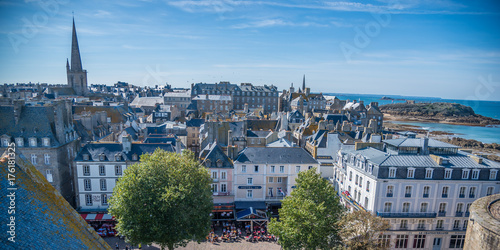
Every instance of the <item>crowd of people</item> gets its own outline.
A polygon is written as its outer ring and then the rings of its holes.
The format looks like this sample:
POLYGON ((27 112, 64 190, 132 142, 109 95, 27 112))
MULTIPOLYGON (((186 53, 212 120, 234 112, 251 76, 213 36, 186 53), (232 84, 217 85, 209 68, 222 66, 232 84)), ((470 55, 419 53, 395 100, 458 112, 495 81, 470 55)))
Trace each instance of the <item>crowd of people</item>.
POLYGON ((207 240, 212 243, 229 242, 233 242, 243 240, 243 239, 250 242, 268 241, 269 242, 277 242, 277 238, 273 235, 268 233, 265 225, 261 226, 255 225, 252 231, 250 224, 243 225, 241 224, 238 225, 233 222, 220 222, 218 221, 214 223, 213 222, 211 231, 207 237, 207 240))

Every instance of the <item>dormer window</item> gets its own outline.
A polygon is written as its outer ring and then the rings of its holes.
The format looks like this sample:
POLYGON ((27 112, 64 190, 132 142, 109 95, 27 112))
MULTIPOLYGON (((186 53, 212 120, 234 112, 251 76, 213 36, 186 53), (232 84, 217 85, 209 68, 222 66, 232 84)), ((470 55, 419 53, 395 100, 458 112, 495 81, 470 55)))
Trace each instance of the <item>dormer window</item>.
POLYGON ((395 178, 396 176, 396 172, 397 168, 395 168, 391 167, 390 169, 389 167, 389 176, 387 177, 391 178, 395 178))
POLYGON ((212 166, 211 165, 211 162, 208 158, 205 162, 205 166, 208 167, 212 166))
POLYGON ((407 174, 407 178, 414 178, 415 170, 415 168, 408 168, 407 174))
POLYGON ((89 154, 83 154, 83 160, 88 161, 90 157, 89 154))
POLYGON ((101 161, 104 161, 105 159, 105 155, 103 154, 102 153, 99 157, 100 162, 101 161))
POLYGON ((10 143, 10 139, 6 138, 3 138, 2 141, 2 147, 8 147, 9 143, 10 143))
POLYGON ((469 177, 469 175, 470 169, 463 169, 462 172, 462 179, 468 179, 469 177))
POLYGON ((50 146, 50 139, 48 138, 43 138, 42 141, 43 142, 43 146, 47 147, 50 146))
POLYGON ((132 160, 135 161, 139 160, 138 159, 138 155, 137 154, 133 154, 132 156, 132 160))
POLYGON ((120 154, 116 154, 115 157, 115 161, 120 161, 121 159, 121 158, 120 154))
POLYGON ((30 147, 37 147, 37 139, 35 138, 31 138, 30 137, 29 142, 30 147))
POLYGON ((476 181, 479 177, 480 170, 479 169, 476 169, 472 170, 472 179, 476 179, 476 181))
POLYGON ((18 147, 24 147, 24 139, 21 137, 19 137, 15 139, 16 145, 18 147))
POLYGON ((223 161, 219 159, 218 161, 217 159, 217 167, 222 167, 223 165, 223 161))

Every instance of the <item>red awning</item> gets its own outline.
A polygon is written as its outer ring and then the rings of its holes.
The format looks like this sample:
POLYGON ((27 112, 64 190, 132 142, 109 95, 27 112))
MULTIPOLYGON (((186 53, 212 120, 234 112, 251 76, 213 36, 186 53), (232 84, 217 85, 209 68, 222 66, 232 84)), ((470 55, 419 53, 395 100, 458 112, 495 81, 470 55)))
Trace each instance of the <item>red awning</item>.
POLYGON ((115 219, 109 214, 99 213, 97 214, 80 214, 83 219, 87 221, 112 221, 115 219))

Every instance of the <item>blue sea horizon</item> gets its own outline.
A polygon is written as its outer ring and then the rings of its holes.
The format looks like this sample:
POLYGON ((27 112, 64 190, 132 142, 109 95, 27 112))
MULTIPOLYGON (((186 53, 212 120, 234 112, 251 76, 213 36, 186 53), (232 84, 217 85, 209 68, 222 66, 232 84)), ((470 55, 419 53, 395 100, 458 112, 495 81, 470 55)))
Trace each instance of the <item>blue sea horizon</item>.
MULTIPOLYGON (((407 100, 413 100, 418 103, 429 103, 440 102, 457 103, 471 107, 475 113, 481 115, 497 119, 500 119, 500 101, 494 101, 472 100, 448 99, 444 99, 437 97, 406 96, 398 95, 359 94, 340 93, 324 93, 324 95, 331 96, 335 96, 341 100, 360 100, 367 104, 371 102, 377 102, 381 105, 393 103, 401 103, 407 100), (381 100, 383 96, 394 99, 395 100, 381 100)), ((455 134, 458 137, 477 140, 486 143, 500 143, 500 126, 490 126, 484 127, 457 125, 439 123, 415 122, 392 122, 394 123, 411 125, 429 129, 431 131, 442 131, 455 134)))

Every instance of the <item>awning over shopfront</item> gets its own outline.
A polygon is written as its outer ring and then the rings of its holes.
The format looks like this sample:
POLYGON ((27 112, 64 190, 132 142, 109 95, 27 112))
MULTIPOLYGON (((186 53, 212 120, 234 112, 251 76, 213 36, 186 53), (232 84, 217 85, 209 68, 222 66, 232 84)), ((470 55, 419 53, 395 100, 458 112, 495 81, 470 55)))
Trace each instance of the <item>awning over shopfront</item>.
POLYGON ((239 221, 244 220, 248 221, 253 220, 259 221, 266 220, 267 222, 267 217, 265 213, 265 212, 252 208, 254 207, 250 207, 247 209, 243 210, 239 212, 237 212, 237 220, 239 221))
POLYGON ((99 213, 95 213, 91 214, 80 214, 83 219, 87 221, 113 221, 113 217, 109 214, 99 213))
POLYGON ((236 201, 235 204, 235 209, 238 210, 247 209, 251 207, 254 209, 266 209, 266 205, 265 201, 259 202, 261 201, 236 201))

